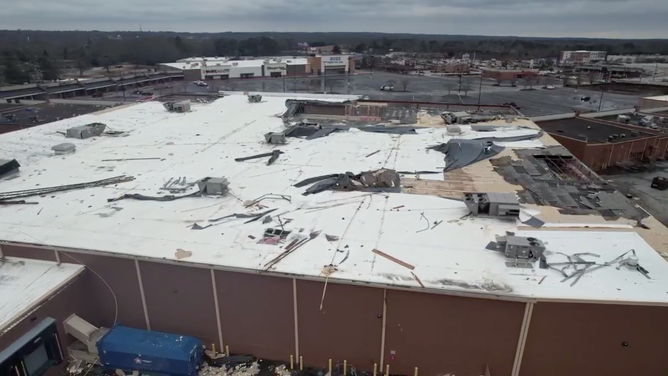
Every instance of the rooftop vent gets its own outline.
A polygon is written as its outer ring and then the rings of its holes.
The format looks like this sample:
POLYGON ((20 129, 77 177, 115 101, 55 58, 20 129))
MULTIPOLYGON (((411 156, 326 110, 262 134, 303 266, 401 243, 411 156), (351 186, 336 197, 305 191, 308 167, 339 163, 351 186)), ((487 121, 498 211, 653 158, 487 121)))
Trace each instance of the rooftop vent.
POLYGON ((516 195, 512 193, 496 193, 491 192, 487 193, 464 193, 464 201, 467 206, 473 215, 487 215, 497 217, 518 217, 520 210, 519 203, 516 195))
POLYGON ((51 148, 55 153, 57 155, 61 155, 74 153, 76 149, 75 145, 72 143, 63 143, 56 145, 51 148))
POLYGON ((102 123, 92 123, 86 125, 69 128, 66 133, 66 137, 71 138, 86 139, 92 137, 101 135, 105 129, 106 125, 102 123))

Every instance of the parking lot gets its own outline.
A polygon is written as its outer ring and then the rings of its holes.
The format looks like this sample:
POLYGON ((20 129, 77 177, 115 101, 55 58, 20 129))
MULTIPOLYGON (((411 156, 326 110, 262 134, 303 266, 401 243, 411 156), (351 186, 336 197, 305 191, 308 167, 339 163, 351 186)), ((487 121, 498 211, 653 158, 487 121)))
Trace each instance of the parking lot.
MULTIPOLYGON (((165 95, 183 93, 215 93, 221 90, 230 91, 269 92, 323 93, 359 95, 378 100, 396 100, 478 104, 494 104, 515 103, 525 116, 541 116, 571 112, 575 109, 586 111, 599 111, 600 92, 592 92, 583 87, 579 90, 561 87, 558 79, 546 82, 555 86, 554 90, 542 89, 542 85, 535 85, 532 90, 527 90, 520 84, 514 88, 507 82, 500 86, 495 86, 496 80, 467 77, 414 76, 379 72, 359 72, 352 75, 345 75, 310 77, 296 77, 239 79, 216 81, 208 81, 209 87, 197 86, 191 82, 173 82, 157 87, 144 87, 142 91, 151 91, 157 95, 165 95), (388 83, 394 84, 394 91, 381 91, 380 87, 388 83), (589 97, 588 101, 582 101, 583 97, 589 97), (458 90, 460 86, 469 90, 458 90)), ((632 108, 637 102, 638 96, 614 93, 604 93, 600 110, 604 111, 632 108)), ((123 100, 123 92, 113 92, 104 94, 104 100, 123 100)), ((126 91, 125 101, 137 101, 147 97, 126 91)))

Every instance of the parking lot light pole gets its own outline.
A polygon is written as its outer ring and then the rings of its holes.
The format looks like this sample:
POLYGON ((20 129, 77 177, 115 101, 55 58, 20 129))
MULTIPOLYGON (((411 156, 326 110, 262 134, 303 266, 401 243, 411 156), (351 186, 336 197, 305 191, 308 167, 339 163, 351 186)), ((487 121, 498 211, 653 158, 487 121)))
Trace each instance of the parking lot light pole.
MULTIPOLYGON (((482 71, 480 75, 479 89, 478 102, 478 106, 480 106, 481 102, 481 98, 482 84, 483 80, 482 71)), ((477 109, 480 110, 480 108, 477 109)))

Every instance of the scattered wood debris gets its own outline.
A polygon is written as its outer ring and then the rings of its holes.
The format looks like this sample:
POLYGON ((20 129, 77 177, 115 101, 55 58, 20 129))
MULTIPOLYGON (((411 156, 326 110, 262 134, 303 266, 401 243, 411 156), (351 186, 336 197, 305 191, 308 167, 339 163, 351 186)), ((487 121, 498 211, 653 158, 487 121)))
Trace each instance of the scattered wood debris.
POLYGON ((424 285, 419 278, 415 273, 411 272, 411 273, 413 277, 423 289, 424 288, 426 287, 424 285))
POLYGON ((415 268, 414 266, 410 264, 400 260, 381 251, 377 249, 373 249, 372 252, 387 259, 405 267, 411 270, 414 270, 415 268))

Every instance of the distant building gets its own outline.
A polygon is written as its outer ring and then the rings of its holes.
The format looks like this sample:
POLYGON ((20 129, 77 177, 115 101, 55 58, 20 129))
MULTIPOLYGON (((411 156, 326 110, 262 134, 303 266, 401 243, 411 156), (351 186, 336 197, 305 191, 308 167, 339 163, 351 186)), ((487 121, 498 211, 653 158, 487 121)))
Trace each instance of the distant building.
POLYGON ((495 79, 501 81, 512 81, 530 76, 536 76, 539 74, 538 70, 524 69, 484 69, 482 75, 485 78, 490 78, 495 79))
POLYGON ((242 78, 296 76, 318 75, 327 73, 332 74, 338 73, 342 74, 354 72, 355 63, 351 55, 326 55, 324 56, 296 57, 272 57, 243 60, 232 60, 222 57, 197 57, 182 59, 172 63, 160 63, 162 69, 168 71, 178 71, 183 72, 185 80, 221 80, 235 78, 242 78))
POLYGON ((607 51, 595 51, 579 50, 577 51, 562 51, 560 57, 560 61, 562 64, 566 63, 577 64, 588 64, 594 62, 606 61, 607 51))

